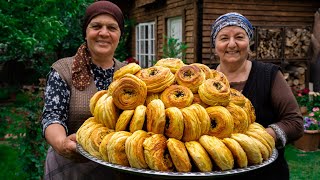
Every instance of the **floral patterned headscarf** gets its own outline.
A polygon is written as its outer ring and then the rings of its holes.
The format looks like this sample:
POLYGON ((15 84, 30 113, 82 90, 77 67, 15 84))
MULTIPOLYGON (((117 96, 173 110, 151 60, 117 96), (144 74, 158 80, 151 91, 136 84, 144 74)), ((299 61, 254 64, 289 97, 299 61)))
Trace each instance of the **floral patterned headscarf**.
POLYGON ((88 51, 86 43, 83 43, 78 49, 78 50, 73 61, 72 70, 72 83, 77 90, 83 91, 86 87, 90 85, 91 79, 93 75, 92 74, 90 70, 90 63, 91 59, 88 51))

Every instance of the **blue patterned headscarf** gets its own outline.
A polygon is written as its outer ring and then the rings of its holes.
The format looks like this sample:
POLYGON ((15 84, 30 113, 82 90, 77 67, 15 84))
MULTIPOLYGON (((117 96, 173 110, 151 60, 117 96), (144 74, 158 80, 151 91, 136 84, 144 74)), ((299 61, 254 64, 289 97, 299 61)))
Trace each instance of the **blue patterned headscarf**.
POLYGON ((253 38, 253 27, 247 18, 240 14, 235 12, 232 12, 219 16, 212 25, 211 37, 212 43, 211 41, 213 48, 214 46, 216 37, 219 31, 223 28, 227 26, 237 26, 243 28, 246 32, 250 40, 253 38))

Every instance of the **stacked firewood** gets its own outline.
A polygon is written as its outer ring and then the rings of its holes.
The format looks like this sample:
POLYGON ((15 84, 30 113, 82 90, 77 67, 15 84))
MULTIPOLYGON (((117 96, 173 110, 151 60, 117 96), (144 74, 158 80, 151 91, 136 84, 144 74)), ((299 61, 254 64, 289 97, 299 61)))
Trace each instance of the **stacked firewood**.
POLYGON ((285 53, 285 58, 290 59, 302 58, 306 58, 308 55, 308 51, 310 44, 311 39, 311 35, 310 28, 286 28, 285 33, 285 50, 284 55, 285 53))
POLYGON ((282 40, 281 28, 260 28, 262 29, 258 29, 258 40, 257 55, 258 59, 277 59, 281 58, 281 54, 282 40))
POLYGON ((292 89, 292 90, 296 91, 304 89, 306 86, 306 76, 307 66, 306 62, 296 62, 294 63, 290 63, 284 70, 284 76, 288 84, 292 89))

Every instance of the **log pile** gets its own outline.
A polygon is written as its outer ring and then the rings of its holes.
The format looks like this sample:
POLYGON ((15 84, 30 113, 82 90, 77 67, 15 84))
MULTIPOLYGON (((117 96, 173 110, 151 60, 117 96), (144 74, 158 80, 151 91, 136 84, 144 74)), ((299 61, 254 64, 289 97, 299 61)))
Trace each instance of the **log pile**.
POLYGON ((292 89, 292 90, 296 91, 304 89, 306 86, 306 76, 307 66, 306 62, 296 62, 294 63, 290 63, 284 70, 284 76, 288 84, 292 89))
POLYGON ((286 60, 287 59, 293 59, 306 58, 308 55, 308 50, 310 45, 311 37, 311 33, 310 28, 289 28, 287 27, 285 31, 285 52, 284 52, 286 60))
POLYGON ((258 29, 258 38, 257 57, 259 59, 277 59, 281 58, 282 37, 281 29, 282 28, 260 28, 262 29, 258 29))

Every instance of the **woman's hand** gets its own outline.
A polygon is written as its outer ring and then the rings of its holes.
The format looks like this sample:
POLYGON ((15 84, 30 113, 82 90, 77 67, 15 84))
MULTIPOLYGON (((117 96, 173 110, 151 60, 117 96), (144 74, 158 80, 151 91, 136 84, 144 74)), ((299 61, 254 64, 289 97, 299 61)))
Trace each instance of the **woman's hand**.
POLYGON ((49 126, 48 126, 46 130, 45 135, 47 141, 53 148, 58 154, 68 159, 72 160, 76 162, 86 162, 89 160, 88 159, 79 154, 76 149, 76 134, 72 134, 68 136, 66 136, 66 132, 64 128, 64 127, 59 124, 53 124, 49 126))

